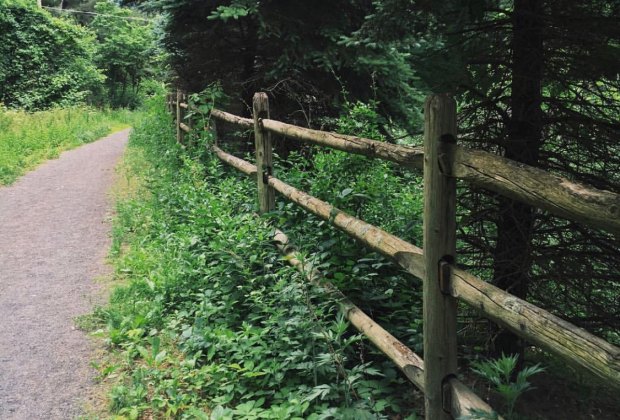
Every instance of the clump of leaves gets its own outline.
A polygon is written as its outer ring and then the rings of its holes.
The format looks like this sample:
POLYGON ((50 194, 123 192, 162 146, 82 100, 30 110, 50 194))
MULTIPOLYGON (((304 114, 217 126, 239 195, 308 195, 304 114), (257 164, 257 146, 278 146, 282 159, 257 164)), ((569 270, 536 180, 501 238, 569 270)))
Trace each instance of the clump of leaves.
MULTIPOLYGON (((546 370, 538 364, 523 369, 515 375, 514 374, 518 359, 518 355, 503 356, 494 360, 478 361, 472 362, 472 371, 489 382, 504 402, 506 411, 505 415, 507 420, 516 419, 515 408, 515 404, 519 397, 529 390, 534 389, 528 379, 532 376, 546 370)), ((467 417, 473 419, 478 419, 497 418, 497 416, 493 417, 483 416, 483 413, 472 413, 473 417, 467 417)))

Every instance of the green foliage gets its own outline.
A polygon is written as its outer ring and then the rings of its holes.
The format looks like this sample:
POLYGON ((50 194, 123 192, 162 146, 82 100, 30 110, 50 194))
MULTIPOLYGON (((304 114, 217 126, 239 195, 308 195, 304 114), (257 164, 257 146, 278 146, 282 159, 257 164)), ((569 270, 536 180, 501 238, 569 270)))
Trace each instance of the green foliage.
POLYGON ((113 131, 128 126, 138 117, 124 110, 113 111, 79 107, 27 113, 23 111, 15 111, 0 107, 0 185, 10 184, 21 175, 45 160, 56 157, 63 151, 100 138, 113 131))
MULTIPOLYGON (((421 327, 422 309, 421 289, 419 280, 405 274, 395 265, 376 253, 369 250, 332 227, 328 222, 316 219, 292 204, 279 203, 276 225, 282 228, 307 254, 308 260, 360 307, 416 352, 422 353, 421 327)), ((423 183, 419 176, 382 161, 325 149, 311 149, 306 156, 292 152, 285 161, 281 160, 274 165, 277 177, 351 214, 415 244, 422 244, 423 183)), ((338 132, 381 140, 383 136, 379 132, 381 118, 378 114, 374 103, 365 103, 348 104, 348 109, 333 124, 338 132)), ((379 361, 384 356, 373 354, 379 361)))
POLYGON ((210 20, 217 20, 217 19, 225 21, 232 19, 236 20, 241 17, 245 17, 249 15, 257 12, 258 8, 258 4, 254 1, 238 1, 232 2, 232 4, 228 6, 217 6, 217 7, 208 18, 210 20))
POLYGON ((398 42, 385 43, 360 40, 352 36, 371 15, 374 5, 370 2, 333 1, 325 0, 314 1, 260 2, 253 0, 230 0, 218 2, 207 2, 196 0, 137 1, 147 10, 168 13, 164 42, 168 52, 171 66, 179 77, 179 84, 188 91, 200 91, 214 80, 222 80, 227 94, 234 98, 236 103, 250 103, 253 92, 267 88, 278 102, 277 113, 293 119, 305 114, 305 124, 311 124, 313 118, 338 114, 343 103, 342 88, 349 92, 352 99, 367 102, 375 98, 381 104, 378 110, 386 118, 396 122, 410 131, 418 131, 422 94, 418 88, 419 80, 411 65, 411 49, 398 42))
MULTIPOLYGON (((318 126, 322 117, 337 115, 347 107, 343 87, 351 102, 377 100, 383 134, 390 128, 420 133, 421 95, 427 92, 453 92, 459 104, 459 142, 464 145, 497 153, 609 191, 620 192, 620 154, 617 149, 619 107, 617 102, 619 45, 617 30, 620 8, 607 2, 502 2, 483 0, 454 0, 439 2, 401 0, 260 2, 249 0, 230 0, 213 3, 195 0, 144 0, 148 7, 170 13, 165 40, 171 56, 171 64, 188 91, 199 91, 214 80, 221 79, 227 92, 234 97, 233 111, 245 109, 255 91, 267 89, 273 97, 272 117, 301 125, 318 126), (519 31, 520 16, 540 16, 544 27, 539 42, 523 42, 524 54, 515 54, 515 37, 519 31), (523 123, 543 136, 539 141, 526 141, 514 130, 523 123), (537 45, 541 50, 544 72, 527 63, 537 45), (531 80, 541 88, 514 92, 515 80, 531 80), (514 104, 533 94, 524 122, 514 104), (535 13, 522 9, 537 4, 535 13), (526 57, 523 63, 515 63, 515 57, 526 57)), ((497 284, 548 309, 601 336, 612 336, 618 328, 615 297, 619 286, 617 265, 612 263, 620 250, 618 238, 541 212, 513 214, 514 205, 480 189, 464 189, 460 195, 459 262, 497 284)))
POLYGON ((211 155, 201 163, 189 157, 175 145, 169 116, 159 110, 133 132, 128 156, 140 156, 133 164, 132 178, 137 176, 145 181, 145 192, 120 204, 115 229, 116 272, 129 283, 113 293, 110 306, 97 312, 103 324, 109 345, 122 351, 122 365, 112 371, 122 379, 111 393, 111 410, 133 419, 150 412, 156 417, 229 419, 234 418, 382 418, 409 410, 405 397, 409 387, 385 361, 365 360, 363 340, 350 332, 346 321, 321 287, 307 284, 302 275, 281 259, 270 242, 272 231, 266 220, 254 217, 253 183, 225 170, 211 155))
MULTIPOLYGON (((515 377, 515 370, 519 356, 513 355, 509 356, 501 355, 503 356, 495 360, 479 361, 472 362, 472 370, 490 383, 498 394, 504 401, 506 409, 506 416, 507 420, 516 419, 515 406, 517 399, 527 391, 533 389, 528 379, 530 377, 545 370, 538 364, 523 369, 518 372, 515 377)), ((479 417, 480 413, 476 414, 474 413, 473 419, 489 417, 479 417)))
MULTIPOLYGON (((333 204, 337 207, 370 223, 381 227, 413 243, 422 243, 422 225, 423 189, 421 177, 409 171, 405 171, 387 162, 341 152, 317 148, 312 158, 312 167, 308 168, 306 160, 294 154, 276 166, 290 167, 292 162, 298 162, 280 175, 285 179, 289 179, 303 190, 333 204)), ((358 102, 354 104, 348 104, 341 117, 334 122, 336 132, 384 141, 384 137, 380 131, 382 120, 377 110, 378 104, 358 102)))
POLYGON ((98 2, 95 6, 95 10, 98 15, 90 22, 90 27, 96 34, 98 42, 96 50, 95 61, 105 74, 106 95, 105 101, 114 107, 126 107, 135 108, 139 103, 139 93, 142 80, 149 75, 149 67, 157 54, 152 24, 134 20, 120 19, 115 17, 132 17, 132 12, 128 9, 121 8, 111 1, 106 0, 98 2))
POLYGON ((59 18, 54 18, 48 13, 36 7, 36 3, 17 0, 3 0, 0 9, 0 31, 2 35, 0 45, 0 102, 7 106, 32 110, 46 109, 55 106, 74 106, 84 102, 97 90, 104 78, 92 61, 95 50, 94 35, 86 29, 59 18))

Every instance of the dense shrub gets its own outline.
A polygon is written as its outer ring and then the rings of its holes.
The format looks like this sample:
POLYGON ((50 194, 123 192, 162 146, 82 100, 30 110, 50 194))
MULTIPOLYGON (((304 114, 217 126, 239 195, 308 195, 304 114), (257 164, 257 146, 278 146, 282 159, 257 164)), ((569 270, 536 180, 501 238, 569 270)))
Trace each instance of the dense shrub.
POLYGON ((91 61, 95 50, 94 37, 89 31, 66 20, 53 17, 48 13, 36 7, 36 3, 19 0, 3 0, 0 9, 0 75, 0 102, 9 107, 36 110, 46 109, 55 106, 69 106, 84 102, 90 96, 99 89, 104 77, 91 61))

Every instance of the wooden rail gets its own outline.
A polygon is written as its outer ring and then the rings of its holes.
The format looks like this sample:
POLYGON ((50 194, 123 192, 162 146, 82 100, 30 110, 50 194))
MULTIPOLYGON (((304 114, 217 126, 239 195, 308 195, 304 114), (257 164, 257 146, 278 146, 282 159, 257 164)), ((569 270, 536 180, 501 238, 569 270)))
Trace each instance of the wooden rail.
MULTIPOLYGON (((620 235, 620 194, 594 188, 549 173, 540 169, 517 163, 505 158, 486 152, 457 147, 450 171, 450 175, 516 200, 549 211, 550 213, 620 235)), ((424 152, 422 147, 411 147, 386 143, 363 138, 308 129, 272 120, 263 120, 263 126, 267 130, 285 137, 352 153, 394 162, 406 168, 422 169, 424 152)), ((229 118, 224 121, 232 122, 229 118)))
MULTIPOLYGON (((620 194, 594 188, 547 172, 540 169, 517 163, 505 158, 482 151, 468 149, 456 146, 453 161, 448 170, 450 175, 511 198, 548 211, 553 214, 597 228, 606 230, 616 235, 620 234, 620 194)), ((390 161, 411 169, 423 169, 424 153, 423 147, 411 147, 381 142, 364 138, 304 128, 269 119, 262 119, 262 125, 266 130, 284 137, 369 157, 390 161)), ((220 120, 246 128, 253 127, 252 120, 214 109, 211 115, 220 120)))
POLYGON ((191 131, 190 127, 187 125, 183 123, 179 123, 179 128, 186 133, 190 133, 191 131))
MULTIPOLYGON (((295 247, 291 244, 288 237, 281 230, 275 230, 274 241, 281 252, 289 263, 300 271, 310 282, 319 284, 328 290, 337 301, 342 312, 355 328, 364 335, 400 369, 407 378, 423 392, 426 390, 424 373, 425 373, 424 361, 410 349, 374 321, 332 284, 324 279, 320 272, 309 264, 304 264, 298 254, 295 247)), ((493 413, 493 409, 454 376, 450 378, 442 385, 449 388, 448 394, 455 396, 447 405, 447 409, 454 418, 460 418, 467 417, 474 409, 480 412, 493 413)), ((442 400, 441 404, 443 412, 444 404, 442 400)))
MULTIPOLYGON (((328 222, 372 249, 393 260, 411 274, 423 280, 425 301, 425 339, 426 369, 420 358, 381 328, 343 296, 338 300, 345 308, 354 309, 345 311, 352 324, 370 338, 405 374, 425 395, 427 418, 444 418, 446 412, 456 415, 467 414, 467 408, 489 407, 456 379, 455 324, 454 299, 462 300, 477 309, 491 320, 508 328, 518 335, 605 380, 611 386, 620 390, 620 349, 585 331, 456 267, 454 213, 454 179, 459 178, 560 215, 616 233, 620 232, 620 198, 617 194, 574 183, 535 168, 527 167, 485 152, 464 149, 455 144, 455 120, 453 103, 448 98, 436 96, 427 101, 424 149, 390 144, 362 138, 301 128, 269 119, 266 96, 255 97, 254 120, 237 116, 215 109, 210 113, 213 118, 248 129, 253 127, 257 141, 257 161, 261 169, 214 146, 213 151, 225 163, 256 179, 258 185, 261 212, 275 208, 269 195, 276 191, 286 198, 328 222), (350 215, 271 176, 270 142, 267 133, 276 133, 287 137, 352 153, 389 160, 409 168, 425 168, 425 247, 429 250, 425 255, 420 248, 350 215), (438 316, 442 319, 439 327, 428 320, 438 316), (437 333, 439 340, 426 337, 437 333), (364 314, 352 320, 350 314, 364 314), (431 360, 440 354, 438 362, 431 360)), ((280 236, 280 248, 285 250, 287 240, 280 236)))
MULTIPOLYGON (((447 287, 450 295, 471 305, 493 321, 505 326, 520 336, 607 381, 620 389, 620 349, 588 332, 498 288, 467 272, 450 265, 447 287)), ((423 280, 426 278, 424 255, 422 249, 361 220, 354 217, 271 176, 268 183, 283 196, 300 206, 333 225, 370 248, 393 260, 411 274, 423 280)), ((248 175, 256 177, 256 167, 248 162, 233 156, 215 146, 214 151, 222 161, 248 175)))
MULTIPOLYGON (((325 282, 318 271, 310 266, 302 263, 295 250, 290 244, 287 236, 282 232, 277 230, 274 239, 278 247, 287 257, 288 262, 306 275, 310 281, 315 282, 321 280, 321 285, 335 295, 343 312, 352 325, 367 337, 397 366, 414 385, 424 393, 427 389, 425 385, 424 362, 419 356, 370 318, 329 282, 325 282)), ((440 389, 442 393, 451 395, 449 407, 444 407, 442 398, 442 410, 446 409, 456 418, 469 414, 472 409, 482 410, 492 415, 493 409, 470 390, 455 377, 451 377, 440 389), (447 392, 444 387, 448 387, 447 392)), ((222 161, 256 180, 258 171, 257 166, 225 152, 217 146, 213 146, 213 150, 222 161)), ((280 194, 288 188, 297 191, 301 194, 306 194, 270 176, 269 182, 280 194)), ((329 220, 329 213, 311 211, 312 206, 306 207, 302 206, 325 220, 329 220)), ((347 215, 351 219, 362 222, 362 230, 367 226, 380 231, 380 229, 347 215)), ((330 206, 313 197, 308 196, 324 205, 330 206)), ((399 241, 400 239, 381 231, 392 238, 399 241)), ((335 225, 342 229, 342 225, 335 225)), ((298 205, 302 202, 295 201, 298 205)), ((419 264, 423 269, 423 264, 419 264)))

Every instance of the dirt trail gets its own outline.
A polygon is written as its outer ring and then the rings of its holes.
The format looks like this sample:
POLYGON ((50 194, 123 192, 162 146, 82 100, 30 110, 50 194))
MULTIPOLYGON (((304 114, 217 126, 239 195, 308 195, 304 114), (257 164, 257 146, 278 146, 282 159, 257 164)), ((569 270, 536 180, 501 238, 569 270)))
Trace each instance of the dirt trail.
POLYGON ((92 382, 94 373, 88 364, 92 357, 92 346, 85 334, 75 329, 74 318, 91 311, 97 288, 94 279, 109 272, 104 262, 109 246, 109 226, 106 220, 111 204, 106 194, 113 181, 114 166, 124 149, 129 129, 63 154, 59 159, 47 162, 9 187, 0 187, 0 419, 70 419, 80 414, 83 398, 92 382))

